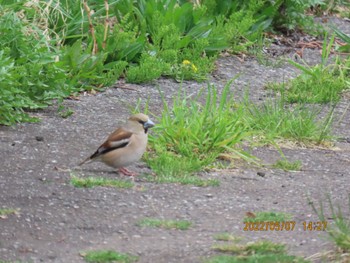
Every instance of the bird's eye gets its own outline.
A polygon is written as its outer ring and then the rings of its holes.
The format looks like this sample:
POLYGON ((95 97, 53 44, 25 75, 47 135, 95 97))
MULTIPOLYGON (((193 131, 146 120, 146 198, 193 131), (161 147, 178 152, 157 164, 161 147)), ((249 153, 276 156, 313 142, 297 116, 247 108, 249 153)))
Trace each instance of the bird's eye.
POLYGON ((143 125, 145 124, 145 122, 141 120, 138 121, 138 122, 143 125))

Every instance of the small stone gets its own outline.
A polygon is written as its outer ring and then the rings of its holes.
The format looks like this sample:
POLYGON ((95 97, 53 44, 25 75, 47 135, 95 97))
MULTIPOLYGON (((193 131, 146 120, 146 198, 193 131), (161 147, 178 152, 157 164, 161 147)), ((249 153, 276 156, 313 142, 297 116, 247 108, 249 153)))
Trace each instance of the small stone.
POLYGON ((278 204, 278 202, 276 201, 274 201, 273 204, 278 204))
POLYGON ((38 141, 44 141, 44 137, 42 136, 35 136, 35 139, 38 141))
POLYGON ((257 171, 257 175, 261 177, 265 177, 265 173, 260 171, 258 173, 257 171))

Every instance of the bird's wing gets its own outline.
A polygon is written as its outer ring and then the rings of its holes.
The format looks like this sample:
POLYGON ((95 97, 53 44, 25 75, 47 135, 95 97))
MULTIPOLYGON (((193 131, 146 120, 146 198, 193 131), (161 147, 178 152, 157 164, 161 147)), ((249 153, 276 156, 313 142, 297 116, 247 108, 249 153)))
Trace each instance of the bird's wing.
POLYGON ((131 137, 133 134, 132 132, 128 131, 123 128, 119 128, 113 132, 101 146, 97 149, 95 153, 94 153, 80 164, 78 165, 81 165, 87 162, 97 158, 102 155, 114 150, 122 148, 127 146, 130 142, 131 137))

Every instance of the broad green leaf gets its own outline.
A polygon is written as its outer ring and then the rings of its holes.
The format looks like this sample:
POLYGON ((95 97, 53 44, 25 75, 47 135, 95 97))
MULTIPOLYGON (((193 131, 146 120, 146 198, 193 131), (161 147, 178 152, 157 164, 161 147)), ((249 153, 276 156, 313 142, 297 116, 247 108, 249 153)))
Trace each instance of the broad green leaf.
POLYGON ((136 42, 131 44, 124 49, 119 52, 117 56, 118 60, 123 60, 130 61, 138 54, 142 51, 144 47, 144 43, 142 42, 136 42))

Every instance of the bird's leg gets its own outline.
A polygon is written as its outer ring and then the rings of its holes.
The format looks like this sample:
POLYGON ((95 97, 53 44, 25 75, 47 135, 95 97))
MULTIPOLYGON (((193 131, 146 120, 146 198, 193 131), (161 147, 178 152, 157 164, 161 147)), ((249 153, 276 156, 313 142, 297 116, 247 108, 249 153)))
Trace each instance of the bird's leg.
POLYGON ((123 167, 122 167, 118 169, 118 173, 119 172, 127 176, 135 176, 138 174, 136 173, 135 173, 123 167))

